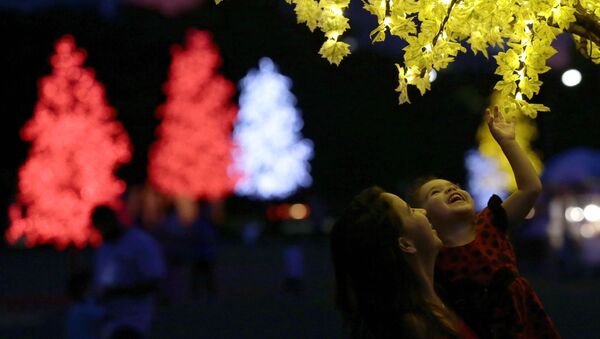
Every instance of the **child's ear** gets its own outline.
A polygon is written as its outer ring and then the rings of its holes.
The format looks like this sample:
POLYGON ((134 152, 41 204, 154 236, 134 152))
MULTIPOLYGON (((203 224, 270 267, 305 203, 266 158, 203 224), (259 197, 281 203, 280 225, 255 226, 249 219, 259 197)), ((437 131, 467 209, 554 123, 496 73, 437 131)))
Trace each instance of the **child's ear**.
POLYGON ((406 253, 412 254, 416 253, 416 248, 411 240, 405 237, 399 237, 398 239, 398 243, 400 250, 406 253))

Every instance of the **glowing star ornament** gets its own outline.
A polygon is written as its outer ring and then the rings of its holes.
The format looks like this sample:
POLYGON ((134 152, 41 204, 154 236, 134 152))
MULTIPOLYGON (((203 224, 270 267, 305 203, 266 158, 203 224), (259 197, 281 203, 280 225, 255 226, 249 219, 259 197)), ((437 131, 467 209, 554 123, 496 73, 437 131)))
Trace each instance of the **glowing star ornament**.
POLYGON ((469 150, 465 157, 465 164, 468 174, 468 190, 472 196, 477 210, 480 210, 486 207, 488 200, 494 193, 504 199, 508 196, 507 192, 509 181, 509 175, 500 168, 496 159, 486 156, 475 150, 469 150))
POLYGON ((157 140, 151 148, 148 169, 150 183, 159 191, 168 195, 211 200, 221 198, 232 193, 238 174, 230 171, 235 145, 232 139, 232 131, 238 108, 230 101, 235 92, 235 86, 216 72, 221 63, 221 59, 209 33, 190 29, 186 38, 186 46, 173 46, 169 79, 164 88, 168 100, 158 110, 156 115, 163 120, 157 130, 157 140))
MULTIPOLYGON (((500 108, 502 112, 516 111, 534 118, 538 112, 549 110, 546 106, 527 102, 541 89, 540 74, 548 71, 547 60, 557 51, 550 45, 562 31, 571 34, 579 50, 594 63, 600 63, 600 0, 557 0, 541 1, 519 0, 450 0, 428 1, 372 0, 362 0, 363 8, 377 19, 377 23, 370 35, 374 43, 384 41, 387 36, 396 36, 406 42, 402 63, 397 65, 399 78, 398 92, 400 104, 409 102, 408 86, 417 86, 422 96, 430 87, 430 73, 445 69, 460 52, 466 52, 464 45, 468 45, 473 53, 480 53, 489 59, 489 51, 498 47, 499 52, 493 55, 498 66, 495 73, 503 78, 495 84, 495 89, 501 91, 500 108)), ((325 40, 319 53, 331 63, 339 64, 350 52, 348 44, 338 40, 351 27, 343 12, 353 0, 285 0, 289 5, 293 3, 298 23, 305 23, 312 32, 317 28, 324 34, 325 40)))
POLYGON ((310 140, 302 138, 301 131, 303 124, 299 111, 295 108, 296 100, 290 90, 292 83, 290 79, 280 74, 270 58, 260 59, 259 70, 251 70, 241 81, 240 110, 234 132, 234 137, 240 148, 233 169, 244 174, 236 187, 236 194, 264 200, 288 197, 301 187, 309 187, 312 182, 309 162, 313 154, 313 145, 310 140))
POLYGON ((96 81, 93 69, 81 67, 87 55, 84 50, 77 48, 73 37, 66 35, 55 44, 56 53, 51 57, 52 73, 39 81, 39 97, 32 119, 28 121, 21 131, 22 138, 31 143, 29 157, 19 171, 19 193, 9 211, 11 225, 6 233, 7 242, 14 243, 23 238, 27 246, 42 244, 52 244, 61 249, 70 244, 80 247, 99 243, 101 236, 90 227, 90 217, 92 209, 99 204, 114 204, 125 189, 125 184, 114 176, 115 169, 129 161, 131 154, 129 139, 122 125, 114 120, 116 111, 107 104, 103 87, 96 81))

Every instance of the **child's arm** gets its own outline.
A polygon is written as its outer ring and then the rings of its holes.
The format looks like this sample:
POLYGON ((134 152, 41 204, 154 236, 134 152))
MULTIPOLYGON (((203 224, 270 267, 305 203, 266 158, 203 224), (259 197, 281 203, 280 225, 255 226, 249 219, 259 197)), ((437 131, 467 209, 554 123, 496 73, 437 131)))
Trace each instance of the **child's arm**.
POLYGON ((515 121, 506 121, 503 116, 499 111, 496 105, 492 113, 488 108, 487 110, 488 126, 492 135, 501 148, 509 163, 513 171, 518 189, 513 193, 504 201, 502 205, 506 212, 508 224, 509 228, 522 221, 534 205, 537 198, 542 188, 541 182, 536 172, 526 154, 516 141, 515 134, 515 121))

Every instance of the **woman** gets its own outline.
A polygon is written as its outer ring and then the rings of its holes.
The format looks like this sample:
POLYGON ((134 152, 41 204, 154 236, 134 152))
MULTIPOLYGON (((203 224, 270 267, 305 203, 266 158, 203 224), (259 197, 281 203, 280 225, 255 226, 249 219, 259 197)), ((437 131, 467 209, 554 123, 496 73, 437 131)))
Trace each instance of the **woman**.
POLYGON ((377 187, 370 187, 356 196, 332 229, 331 238, 332 257, 335 271, 336 291, 335 300, 337 308, 342 314, 352 338, 477 338, 452 311, 447 308, 434 289, 433 278, 435 260, 442 243, 429 222, 423 209, 413 209, 400 198, 377 187))

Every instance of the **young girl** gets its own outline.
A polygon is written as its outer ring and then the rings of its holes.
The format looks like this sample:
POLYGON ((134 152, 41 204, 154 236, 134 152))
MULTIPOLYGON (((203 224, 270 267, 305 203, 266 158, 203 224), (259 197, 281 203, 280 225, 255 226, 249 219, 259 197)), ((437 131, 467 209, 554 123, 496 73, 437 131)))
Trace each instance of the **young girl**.
POLYGON ((442 244, 422 209, 412 209, 400 198, 377 187, 372 187, 357 195, 333 227, 331 234, 331 248, 335 275, 337 308, 342 314, 350 333, 349 338, 380 339, 394 338, 429 339, 455 338, 476 339, 475 334, 444 304, 435 291, 433 281, 435 259, 442 244))
POLYGON ((495 106, 494 111, 486 110, 489 130, 507 158, 514 173, 518 189, 503 202, 496 194, 488 201, 488 207, 476 215, 470 194, 451 182, 441 179, 428 179, 418 184, 412 195, 415 205, 427 210, 427 216, 438 232, 444 244, 436 263, 436 280, 444 288, 453 307, 481 338, 559 338, 560 336, 544 310, 541 302, 525 278, 519 275, 514 251, 507 237, 511 227, 521 222, 531 209, 541 190, 541 183, 527 156, 516 141, 514 121, 506 121, 495 106))

